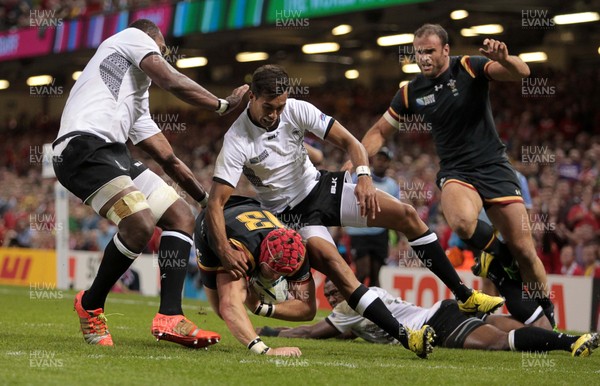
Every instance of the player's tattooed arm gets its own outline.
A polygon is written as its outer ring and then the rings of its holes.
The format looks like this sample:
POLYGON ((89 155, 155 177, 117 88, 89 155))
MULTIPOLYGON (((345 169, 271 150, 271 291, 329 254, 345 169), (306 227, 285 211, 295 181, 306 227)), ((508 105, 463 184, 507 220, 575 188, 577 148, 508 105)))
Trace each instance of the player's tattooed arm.
MULTIPOLYGON (((165 59, 158 55, 149 55, 141 61, 140 67, 158 86, 174 95, 185 102, 211 111, 218 111, 224 102, 205 88, 177 70, 168 63, 165 59)), ((249 88, 249 85, 243 85, 233 90, 232 94, 224 99, 228 105, 221 113, 222 114, 230 112, 238 105, 249 88)))

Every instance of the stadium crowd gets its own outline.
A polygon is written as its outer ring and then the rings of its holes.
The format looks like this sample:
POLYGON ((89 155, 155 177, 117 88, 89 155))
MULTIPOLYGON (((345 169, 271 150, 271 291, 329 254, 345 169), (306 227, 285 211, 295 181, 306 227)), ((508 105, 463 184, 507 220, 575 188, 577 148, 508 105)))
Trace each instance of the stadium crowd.
POLYGON ((73 18, 90 16, 101 13, 107 13, 114 12, 126 9, 135 9, 147 7, 155 4, 175 2, 170 0, 0 0, 0 31, 36 26, 37 27, 50 26, 54 26, 53 20, 64 20, 73 18))
MULTIPOLYGON (((532 230, 538 251, 548 273, 556 274, 600 276, 600 113, 593 107, 600 104, 600 95, 594 92, 594 85, 600 81, 600 70, 561 73, 543 69, 548 86, 533 91, 525 85, 493 85, 490 93, 498 131, 515 166, 527 179, 532 201, 528 219, 523 219, 523 228, 532 230)), ((31 248, 54 248, 54 231, 58 226, 54 210, 53 180, 41 178, 41 166, 44 160, 42 145, 55 138, 60 117, 21 114, 0 123, 0 133, 8 140, 0 144, 0 240, 1 246, 15 246, 31 248)), ((402 200, 415 206, 422 219, 439 235, 444 248, 455 248, 450 230, 439 209, 439 190, 435 185, 437 166, 435 151, 426 126, 416 125, 411 129, 398 133, 388 145, 396 155, 387 173, 398 181, 402 200)), ((196 174, 200 182, 208 189, 211 185, 212 169, 226 129, 235 118, 237 113, 222 117, 201 110, 153 111, 153 117, 171 142, 177 154, 196 174)), ((295 96, 308 99, 319 108, 337 119, 359 138, 385 110, 395 90, 390 85, 366 88, 345 86, 331 88, 310 87, 308 94, 295 96)), ((102 220, 72 196, 70 208, 71 249, 102 250, 114 229, 106 220, 102 220)), ((310 143, 321 148, 325 156, 320 168, 338 170, 345 160, 343 152, 308 137, 310 143)), ((391 249, 387 264, 406 265, 410 256, 408 242, 400 237, 391 249)), ((342 251, 350 251, 344 231, 337 228, 334 233, 342 251)), ((142 158, 154 171, 159 171, 157 165, 132 148, 133 156, 142 158)), ((251 194, 251 189, 242 181, 241 194, 251 194)), ((157 246, 151 242, 147 252, 153 252, 157 246)), ((176 187, 177 191, 191 203, 181 188, 176 187)), ((460 265, 463 257, 460 251, 456 264, 460 265)))

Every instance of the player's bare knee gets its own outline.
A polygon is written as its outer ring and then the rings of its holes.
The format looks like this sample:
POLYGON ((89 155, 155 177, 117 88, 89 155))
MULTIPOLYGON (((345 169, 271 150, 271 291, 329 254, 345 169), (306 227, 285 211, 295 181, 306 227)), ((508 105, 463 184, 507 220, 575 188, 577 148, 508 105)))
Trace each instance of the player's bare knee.
POLYGON ((397 230, 406 233, 412 233, 415 229, 419 228, 422 222, 416 210, 413 206, 402 203, 399 209, 399 215, 397 218, 401 221, 398 221, 399 226, 398 226, 397 230))
POLYGON ((155 229, 155 224, 152 217, 148 211, 127 217, 120 222, 119 227, 119 233, 126 245, 133 250, 137 252, 143 250, 152 237, 155 229))
POLYGON ((472 219, 462 215, 459 215, 449 220, 452 230, 462 239, 468 239, 472 237, 476 227, 477 223, 477 219, 472 219))
POLYGON ((219 303, 219 306, 218 313, 222 320, 228 320, 230 315, 234 316, 234 311, 235 307, 227 298, 229 297, 222 297, 219 303))
POLYGON ((158 225, 165 230, 180 230, 189 234, 192 234, 195 226, 195 220, 193 214, 188 205, 182 198, 172 204, 159 220, 158 225))
POLYGON ((498 351, 508 351, 510 350, 510 346, 508 340, 508 335, 505 335, 507 336, 500 339, 498 339, 487 346, 488 351, 489 350, 498 351))
POLYGON ((537 254, 532 244, 527 242, 527 240, 523 239, 519 239, 517 240, 510 240, 508 245, 513 255, 518 261, 520 266, 534 266, 537 258, 537 254))
POLYGON ((547 330, 553 330, 553 328, 550 322, 546 316, 544 315, 536 320, 530 325, 532 326, 540 328, 547 330))

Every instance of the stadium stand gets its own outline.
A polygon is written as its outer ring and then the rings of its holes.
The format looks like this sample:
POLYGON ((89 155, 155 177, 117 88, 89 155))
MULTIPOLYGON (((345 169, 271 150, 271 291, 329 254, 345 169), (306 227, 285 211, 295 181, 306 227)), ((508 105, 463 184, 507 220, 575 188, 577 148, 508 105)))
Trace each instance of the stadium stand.
MULTIPOLYGON (((600 113, 592 107, 600 104, 599 95, 594 92, 594 86, 600 79, 600 70, 592 69, 575 73, 562 73, 544 69, 558 86, 558 94, 552 98, 520 98, 520 87, 493 87, 491 93, 493 109, 499 133, 507 146, 509 155, 519 171, 527 178, 533 201, 530 218, 538 252, 548 273, 561 274, 561 250, 570 247, 574 249, 575 261, 591 275, 600 273, 590 264, 589 257, 584 263, 584 253, 595 255, 595 265, 600 264, 598 241, 600 234, 600 113)), ((11 138, 0 145, 0 172, 3 183, 0 189, 0 240, 3 246, 17 246, 37 248, 54 248, 54 237, 42 224, 55 218, 51 181, 41 179, 41 165, 31 159, 31 143, 41 144, 52 140, 59 125, 59 117, 32 114, 13 117, 0 124, 0 133, 11 138)), ((417 133, 395 137, 391 146, 396 156, 389 171, 390 175, 397 180, 403 193, 403 199, 416 207, 423 220, 436 230, 446 249, 450 232, 439 211, 439 191, 435 185, 436 157, 429 134, 417 133)), ((208 188, 211 183, 212 166, 220 147, 222 134, 234 117, 218 118, 210 114, 181 109, 168 111, 158 110, 152 114, 162 115, 177 114, 179 122, 185 122, 184 130, 189 134, 199 132, 203 135, 184 135, 167 127, 164 131, 182 160, 192 167, 200 181, 208 188)), ((311 89, 310 100, 318 107, 334 116, 359 138, 380 114, 395 91, 393 87, 383 91, 340 85, 336 87, 311 89)), ((72 197, 70 205, 71 248, 81 250, 99 250, 97 239, 99 217, 72 197)), ((322 167, 336 170, 344 161, 343 153, 329 146, 324 146, 325 161, 322 167)), ((393 264, 404 244, 400 242, 390 253, 389 264, 393 264)), ((241 191, 250 194, 250 189, 242 184, 241 191)), ((142 153, 132 149, 134 156, 142 157, 142 153)), ((158 170, 153 163, 145 159, 153 169, 158 170)))

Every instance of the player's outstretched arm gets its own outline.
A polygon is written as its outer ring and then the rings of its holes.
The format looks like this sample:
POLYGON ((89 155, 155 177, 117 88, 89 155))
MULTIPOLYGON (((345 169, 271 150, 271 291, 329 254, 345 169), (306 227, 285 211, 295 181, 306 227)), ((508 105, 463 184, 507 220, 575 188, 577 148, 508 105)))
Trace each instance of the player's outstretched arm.
POLYGON ((249 85, 243 85, 233 90, 232 94, 225 98, 226 102, 224 102, 200 85, 171 66, 165 59, 158 55, 149 55, 140 62, 140 67, 158 86, 171 93, 186 103, 213 111, 217 111, 222 114, 232 111, 238 105, 249 88, 249 85))
MULTIPOLYGON (((392 135, 396 132, 397 128, 391 125, 383 115, 366 133, 361 142, 365 148, 369 157, 374 156, 377 152, 392 135)), ((350 159, 343 167, 342 170, 351 171, 355 165, 350 159)))
POLYGON ((181 187, 187 193, 198 202, 202 205, 206 205, 207 193, 187 165, 186 165, 175 155, 171 145, 161 132, 140 142, 136 145, 148 154, 160 165, 167 175, 181 187))
POLYGON ((485 49, 480 47, 479 52, 488 58, 494 61, 487 67, 488 75, 493 79, 499 81, 518 81, 530 75, 530 70, 527 64, 518 57, 517 56, 509 55, 507 45, 503 42, 492 39, 485 39, 483 43, 485 49))
POLYGON ((367 151, 370 157, 374 156, 385 143, 397 131, 397 127, 395 127, 388 122, 385 117, 382 116, 367 132, 364 136, 361 142, 367 151))
POLYGON ((207 213, 205 218, 209 232, 208 236, 224 268, 229 271, 235 279, 245 278, 248 267, 247 258, 244 252, 234 249, 230 244, 227 237, 226 232, 224 213, 224 207, 234 190, 231 186, 215 181, 213 183, 206 208, 207 213))
POLYGON ((299 348, 295 347, 290 347, 270 348, 259 339, 257 340, 256 334, 244 306, 246 294, 246 284, 245 279, 235 280, 228 274, 217 274, 217 286, 219 298, 219 313, 236 339, 252 351, 258 354, 285 356, 301 356, 301 352, 299 348))
MULTIPOLYGON (((273 328, 269 327, 257 328, 256 331, 260 336, 274 336, 290 338, 322 339, 335 338, 343 335, 334 327, 324 320, 312 325, 304 325, 292 328, 281 327, 273 328)), ((349 335, 348 338, 352 338, 349 335)))
MULTIPOLYGON (((302 282, 288 282, 288 290, 293 298, 276 304, 275 303, 273 313, 269 316, 272 318, 290 321, 310 321, 314 319, 317 310, 314 281, 311 275, 310 279, 302 282)), ((248 299, 246 299, 246 305, 250 310, 256 314, 261 303, 259 298, 252 286, 248 286, 248 299)))

